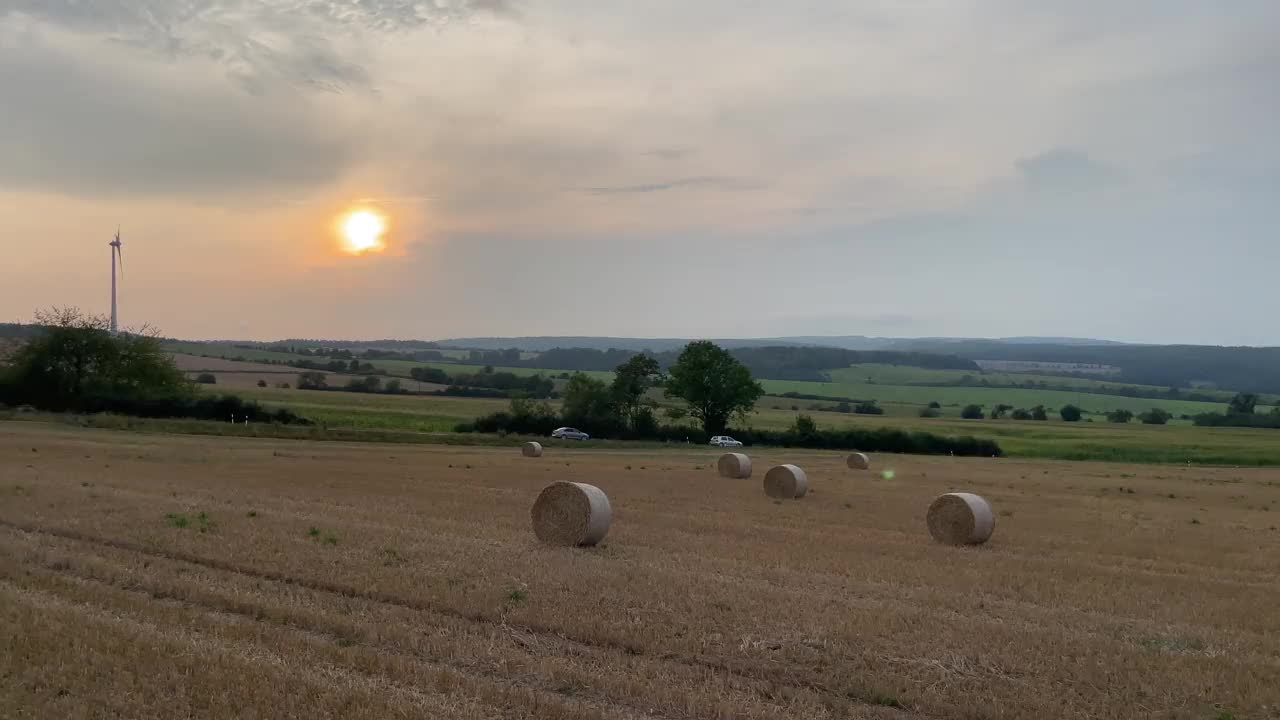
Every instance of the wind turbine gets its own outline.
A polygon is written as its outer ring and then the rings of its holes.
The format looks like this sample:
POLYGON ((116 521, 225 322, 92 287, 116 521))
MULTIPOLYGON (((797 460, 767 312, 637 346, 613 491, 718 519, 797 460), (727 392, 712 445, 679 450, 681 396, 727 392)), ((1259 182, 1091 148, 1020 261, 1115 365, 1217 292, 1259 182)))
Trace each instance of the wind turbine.
POLYGON ((122 245, 119 228, 113 239, 109 244, 112 248, 111 269, 111 315, 110 320, 112 334, 118 333, 117 285, 117 276, 116 271, 118 262, 121 278, 123 274, 122 245))

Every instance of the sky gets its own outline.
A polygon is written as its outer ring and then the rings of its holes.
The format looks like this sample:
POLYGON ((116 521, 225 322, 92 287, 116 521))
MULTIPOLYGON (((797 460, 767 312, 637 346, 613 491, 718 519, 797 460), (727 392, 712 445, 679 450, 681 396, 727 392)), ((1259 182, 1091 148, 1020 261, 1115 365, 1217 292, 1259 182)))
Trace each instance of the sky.
POLYGON ((109 311, 110 237, 122 231, 121 322, 187 338, 421 338, 518 335, 729 337, 804 335, 945 336, 1078 336, 1146 342, 1279 345, 1280 230, 1280 3, 1268 0, 1210 3, 1186 0, 867 0, 583 2, 576 0, 0 0, 0 321, 24 321, 51 305, 109 311), (336 228, 345 212, 370 208, 386 220, 383 250, 346 253, 336 228))

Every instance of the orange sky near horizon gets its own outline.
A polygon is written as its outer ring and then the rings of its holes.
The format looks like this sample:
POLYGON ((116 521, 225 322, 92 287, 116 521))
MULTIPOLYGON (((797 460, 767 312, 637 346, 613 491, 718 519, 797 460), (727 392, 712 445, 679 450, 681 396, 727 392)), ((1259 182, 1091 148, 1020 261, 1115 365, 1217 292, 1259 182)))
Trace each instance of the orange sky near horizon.
POLYGON ((548 0, 465 0, 432 4, 308 0, 308 14, 283 0, 200 0, 187 4, 97 0, 87 3, 29 3, 0 12, 0 321, 24 321, 51 305, 108 311, 110 240, 118 225, 124 237, 123 321, 190 338, 367 337, 433 338, 466 335, 1059 335, 1159 342, 1279 343, 1267 313, 1280 250, 1275 242, 1280 143, 1269 122, 1280 111, 1274 29, 1280 26, 1280 4, 1250 1, 1235 7, 1139 4, 1103 13, 1091 4, 959 1, 939 6, 813 0, 802 4, 664 1, 617 5, 548 0), (373 209, 387 221, 382 252, 350 253, 337 230, 346 212, 373 209), (1120 302, 1098 288, 1125 288, 1120 302))

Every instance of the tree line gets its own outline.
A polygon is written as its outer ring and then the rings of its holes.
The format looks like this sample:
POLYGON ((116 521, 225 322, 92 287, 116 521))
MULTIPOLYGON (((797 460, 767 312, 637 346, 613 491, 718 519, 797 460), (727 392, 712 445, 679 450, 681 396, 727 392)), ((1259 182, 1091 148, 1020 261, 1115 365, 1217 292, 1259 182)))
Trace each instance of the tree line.
MULTIPOLYGON (((548 398, 556 397, 554 379, 541 375, 524 376, 508 372, 495 372, 493 368, 487 367, 480 372, 449 375, 441 370, 433 368, 413 368, 410 372, 411 379, 421 382, 448 385, 445 389, 428 393, 466 397, 515 397, 548 398)), ((350 392, 394 394, 411 394, 398 378, 386 379, 376 374, 369 375, 363 378, 350 378, 344 385, 329 385, 329 377, 326 373, 314 370, 298 374, 296 388, 303 390, 340 390, 350 392)))
POLYGON ((306 420, 285 409, 270 411, 232 395, 217 396, 198 393, 194 384, 178 369, 156 335, 147 331, 111 333, 109 319, 70 308, 36 313, 36 320, 41 329, 16 350, 0 370, 0 404, 27 405, 47 411, 88 413, 111 412, 142 417, 248 421, 307 424, 306 420))
POLYGON ((1185 388, 1201 382, 1210 383, 1219 387, 1251 392, 1280 393, 1280 347, 1239 347, 1184 345, 1065 345, 1046 343, 1008 343, 986 340, 949 341, 942 343, 921 340, 907 341, 912 349, 924 352, 949 352, 962 357, 985 360, 1030 361, 1114 366, 1122 369, 1116 379, 1127 383, 1185 388))
MULTIPOLYGON (((564 389, 562 410, 557 411, 549 403, 520 398, 512 399, 510 409, 459 425, 457 431, 546 435, 559 426, 581 427, 595 437, 706 443, 712 435, 725 433, 733 420, 744 420, 764 391, 753 378, 749 369, 729 352, 706 340, 688 344, 664 373, 655 357, 637 353, 616 367, 611 384, 576 372, 564 389), (656 414, 658 406, 647 392, 660 384, 668 397, 683 400, 683 407, 669 410, 668 419, 693 418, 700 426, 662 425, 656 414)), ((820 448, 963 455, 1001 455, 996 443, 972 438, 947 438, 928 433, 911 433, 895 430, 818 430, 811 420, 797 420, 797 426, 782 432, 734 430, 734 436, 746 443, 820 448)))

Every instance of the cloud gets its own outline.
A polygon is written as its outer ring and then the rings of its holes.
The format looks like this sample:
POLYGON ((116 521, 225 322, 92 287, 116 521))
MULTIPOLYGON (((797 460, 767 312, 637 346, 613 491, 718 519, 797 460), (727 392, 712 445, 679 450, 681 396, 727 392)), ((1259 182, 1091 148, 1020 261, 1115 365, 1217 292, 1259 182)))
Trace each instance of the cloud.
POLYGON ((582 188, 580 192, 595 195, 616 195, 653 193, 689 187, 703 187, 726 191, 748 191, 760 189, 763 185, 755 181, 725 177, 704 176, 700 177, 690 177, 652 183, 617 186, 609 186, 582 188))
POLYGON ((335 39, 356 31, 393 32, 454 22, 481 12, 511 14, 514 8, 509 0, 459 0, 449 3, 406 0, 147 0, 10 0, 6 8, 9 15, 20 15, 67 30, 105 37, 168 59, 191 57, 216 62, 249 92, 264 93, 275 80, 331 91, 369 84, 366 69, 347 59, 349 53, 335 39))
POLYGON ((1023 183, 1032 190, 1079 190, 1096 189, 1117 182, 1121 176, 1117 170, 1094 160, 1085 151, 1069 148, 1054 149, 1017 161, 1016 168, 1023 183))
POLYGON ((0 186, 93 194, 137 193, 210 195, 319 186, 337 179, 355 158, 357 143, 340 130, 339 116, 332 116, 327 124, 312 121, 316 109, 305 97, 284 94, 261 99, 249 96, 195 68, 162 68, 140 72, 108 62, 95 64, 79 61, 92 47, 66 53, 40 44, 0 44, 0 86, 6 102, 0 121, 0 186))
POLYGON ((677 160, 685 158, 694 152, 694 149, 690 147, 669 146, 659 147, 641 152, 642 156, 656 157, 665 160, 677 160))

